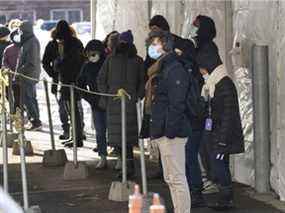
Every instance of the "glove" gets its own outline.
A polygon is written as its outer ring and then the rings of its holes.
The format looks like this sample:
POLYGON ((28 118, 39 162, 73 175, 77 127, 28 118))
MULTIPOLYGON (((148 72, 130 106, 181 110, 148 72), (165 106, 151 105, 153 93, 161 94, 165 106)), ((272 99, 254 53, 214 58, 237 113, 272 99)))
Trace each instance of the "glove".
POLYGON ((150 153, 150 159, 154 161, 157 161, 158 163, 159 159, 159 148, 157 142, 153 141, 150 141, 148 148, 150 153))
POLYGON ((57 95, 57 85, 56 84, 52 84, 51 91, 52 94, 57 95))

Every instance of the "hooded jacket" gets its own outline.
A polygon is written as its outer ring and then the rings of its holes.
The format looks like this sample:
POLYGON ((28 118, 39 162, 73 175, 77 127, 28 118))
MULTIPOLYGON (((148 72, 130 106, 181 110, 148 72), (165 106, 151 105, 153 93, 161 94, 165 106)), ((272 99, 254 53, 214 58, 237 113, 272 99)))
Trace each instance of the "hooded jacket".
POLYGON ((197 37, 195 38, 197 43, 198 50, 208 43, 213 41, 216 36, 216 28, 215 23, 211 17, 200 15, 196 17, 195 24, 198 25, 197 37))
MULTIPOLYGON (((96 51, 100 52, 100 58, 98 62, 94 63, 93 63, 89 61, 85 62, 85 63, 82 68, 79 76, 77 80, 78 87, 95 92, 98 92, 98 88, 97 81, 98 74, 105 60, 105 49, 103 43, 100 42, 102 41, 95 40, 91 40, 87 45, 85 49, 85 52, 92 51, 96 51)), ((90 94, 82 92, 82 98, 83 98, 88 102, 95 107, 99 107, 98 105, 100 96, 90 94)))
POLYGON ((184 138, 188 137, 190 133, 190 123, 187 117, 186 112, 186 100, 189 82, 188 84, 188 80, 189 76, 188 73, 179 62, 176 55, 173 52, 163 57, 160 62, 160 69, 157 74, 155 78, 152 80, 155 84, 154 88, 152 101, 151 106, 151 113, 150 134, 152 139, 156 139, 165 136, 169 138, 173 138, 177 137, 184 138))
MULTIPOLYGON (((35 36, 33 31, 33 27, 32 23, 28 22, 22 22, 24 23, 20 26, 20 30, 22 31, 21 41, 20 48, 21 46, 19 57, 19 62, 17 68, 17 72, 25 75, 32 78, 39 79, 41 70, 41 65, 40 67, 41 62, 40 57, 40 44, 38 40, 35 36)), ((24 79, 24 81, 28 81, 33 83, 37 83, 34 81, 30 81, 26 79, 24 79)))

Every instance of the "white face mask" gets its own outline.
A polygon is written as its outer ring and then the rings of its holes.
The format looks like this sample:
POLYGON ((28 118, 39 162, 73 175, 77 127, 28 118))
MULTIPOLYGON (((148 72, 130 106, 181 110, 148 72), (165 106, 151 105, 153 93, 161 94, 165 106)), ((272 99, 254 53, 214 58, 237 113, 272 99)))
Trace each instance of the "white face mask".
POLYGON ((205 74, 204 76, 203 74, 204 81, 207 82, 207 80, 208 80, 210 75, 209 74, 205 74))
POLYGON ((21 41, 21 35, 20 34, 16 34, 13 38, 13 41, 16 43, 20 43, 21 41))
POLYGON ((95 63, 99 61, 100 60, 100 56, 97 54, 94 56, 90 56, 89 59, 90 62, 95 63))

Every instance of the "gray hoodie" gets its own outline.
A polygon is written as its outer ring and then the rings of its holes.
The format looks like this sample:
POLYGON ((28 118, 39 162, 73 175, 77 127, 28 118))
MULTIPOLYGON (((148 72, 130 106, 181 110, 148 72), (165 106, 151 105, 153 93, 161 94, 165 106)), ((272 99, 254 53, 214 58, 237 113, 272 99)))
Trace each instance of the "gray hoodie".
MULTIPOLYGON (((20 27, 20 29, 23 33, 21 37, 21 47, 18 65, 17 68, 17 72, 25 75, 32 78, 39 80, 41 69, 40 48, 40 44, 38 40, 35 36, 33 31, 33 27, 32 23, 28 22, 23 22, 23 23, 20 27)), ((34 81, 33 81, 33 83, 38 83, 34 81)))

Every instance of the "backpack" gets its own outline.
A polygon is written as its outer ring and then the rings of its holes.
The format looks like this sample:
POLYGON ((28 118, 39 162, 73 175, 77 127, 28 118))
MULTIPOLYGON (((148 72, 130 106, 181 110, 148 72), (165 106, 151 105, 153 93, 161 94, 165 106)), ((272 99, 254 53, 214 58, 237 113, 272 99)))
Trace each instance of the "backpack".
POLYGON ((197 120, 202 120, 205 116, 206 103, 204 99, 201 95, 201 87, 197 78, 193 73, 193 69, 188 66, 186 68, 184 65, 184 67, 189 74, 189 84, 186 101, 186 113, 190 120, 190 121, 197 120))

